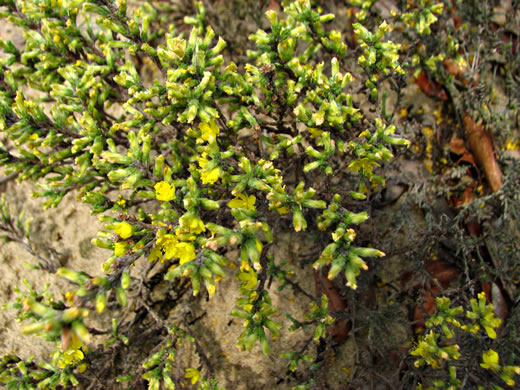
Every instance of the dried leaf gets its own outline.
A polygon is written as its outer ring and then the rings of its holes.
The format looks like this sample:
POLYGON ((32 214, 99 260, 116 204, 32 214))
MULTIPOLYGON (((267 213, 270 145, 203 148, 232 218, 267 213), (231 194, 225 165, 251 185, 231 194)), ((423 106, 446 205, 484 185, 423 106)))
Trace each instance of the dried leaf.
POLYGON ((482 291, 484 292, 486 297, 487 303, 491 303, 491 283, 487 282, 481 282, 482 291))
POLYGON ((440 260, 432 261, 426 265, 426 269, 433 279, 436 279, 442 287, 444 289, 448 287, 450 281, 457 277, 461 273, 458 269, 440 260))
POLYGON ((455 29, 457 29, 461 27, 463 23, 461 17, 457 15, 458 16, 455 16, 453 20, 455 29))
POLYGON ((267 10, 281 11, 280 10, 280 5, 278 1, 274 0, 272 0, 269 4, 267 8, 267 10))
POLYGON ((450 58, 446 58, 443 62, 443 65, 447 72, 458 79, 463 78, 465 72, 450 58))
POLYGON ((444 101, 448 100, 448 96, 446 92, 443 87, 439 84, 429 79, 424 71, 421 72, 415 81, 420 88, 427 96, 434 97, 444 101))
MULTIPOLYGON (((416 305, 414 309, 413 318, 415 324, 418 329, 424 328, 425 323, 424 319, 426 314, 431 315, 435 313, 436 309, 435 297, 440 295, 441 291, 432 281, 425 290, 422 306, 416 305)), ((450 281, 457 277, 461 273, 458 269, 440 260, 436 260, 426 264, 426 269, 432 278, 437 280, 442 289, 448 288, 450 281)))
POLYGON ((502 185, 502 173, 494 155, 492 144, 483 127, 470 118, 468 114, 465 114, 463 118, 466 136, 474 157, 483 170, 486 176, 491 188, 495 193, 502 185))
MULTIPOLYGON (((454 77, 464 85, 466 86, 469 85, 469 81, 465 77, 467 73, 467 68, 462 68, 456 64, 454 60, 450 58, 446 58, 443 62, 443 65, 447 72, 454 77)), ((471 81, 471 85, 474 86, 478 83, 478 73, 476 73, 471 81)))
POLYGON ((431 289, 426 289, 425 294, 423 298, 423 303, 420 307, 417 303, 414 309, 413 318, 415 325, 418 330, 423 329, 425 325, 425 311, 428 315, 432 315, 435 313, 436 309, 435 297, 440 294, 440 290, 436 287, 432 287, 431 289))
MULTIPOLYGON (((326 274, 322 274, 315 270, 314 273, 316 292, 318 296, 323 292, 328 297, 328 309, 332 312, 343 312, 347 307, 347 305, 332 281, 327 278, 326 274)), ((327 328, 327 331, 335 342, 340 343, 344 342, 347 338, 351 329, 351 323, 349 319, 338 318, 333 325, 327 328)))
POLYGON ((457 138, 453 138, 448 145, 450 152, 461 156, 456 163, 457 165, 461 162, 466 162, 470 164, 479 172, 478 166, 475 160, 473 155, 469 152, 465 145, 464 140, 457 138))

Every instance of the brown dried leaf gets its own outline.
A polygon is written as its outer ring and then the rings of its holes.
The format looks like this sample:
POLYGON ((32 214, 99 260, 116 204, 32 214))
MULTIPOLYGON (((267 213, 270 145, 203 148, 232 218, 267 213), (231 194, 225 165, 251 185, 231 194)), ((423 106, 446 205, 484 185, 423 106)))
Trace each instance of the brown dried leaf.
MULTIPOLYGON (((327 278, 327 276, 315 270, 314 273, 316 292, 318 296, 323 292, 328 297, 328 309, 332 312, 343 312, 347 307, 347 305, 332 281, 327 278)), ((349 319, 338 318, 333 325, 328 327, 327 331, 335 342, 340 343, 344 342, 347 338, 351 329, 351 323, 349 319)))
POLYGON ((468 114, 465 114, 463 118, 464 126, 467 139, 474 156, 479 165, 481 166, 487 178, 491 188, 495 193, 502 185, 502 176, 500 168, 495 158, 492 144, 483 127, 470 118, 468 114))
POLYGON ((440 260, 435 260, 426 265, 426 269, 434 280, 435 278, 444 289, 448 287, 450 281, 457 277, 461 273, 458 269, 440 260))
POLYGON ((427 96, 434 97, 444 101, 448 100, 448 96, 446 92, 443 87, 439 84, 429 79, 424 71, 421 72, 415 81, 420 88, 427 96))
POLYGON ((274 0, 272 0, 269 4, 267 8, 267 10, 271 10, 271 9, 276 11, 280 11, 280 5, 278 1, 274 0))
POLYGON ((423 298, 423 303, 420 307, 417 303, 414 309, 413 318, 416 328, 421 329, 425 328, 425 311, 428 315, 432 315, 435 313, 436 309, 435 297, 440 294, 440 290, 436 287, 432 287, 431 289, 427 289, 423 298))
POLYGON ((459 138, 453 138, 448 145, 451 152, 461 156, 456 163, 457 165, 461 162, 466 162, 470 164, 479 172, 478 166, 475 160, 473 155, 468 151, 463 140, 459 138))
MULTIPOLYGON (((466 86, 469 85, 469 81, 465 77, 467 72, 467 68, 462 68, 456 64, 454 60, 450 58, 446 58, 443 62, 443 65, 447 72, 451 75, 457 80, 461 82, 466 86)), ((474 86, 478 81, 478 73, 476 73, 470 83, 474 86)))

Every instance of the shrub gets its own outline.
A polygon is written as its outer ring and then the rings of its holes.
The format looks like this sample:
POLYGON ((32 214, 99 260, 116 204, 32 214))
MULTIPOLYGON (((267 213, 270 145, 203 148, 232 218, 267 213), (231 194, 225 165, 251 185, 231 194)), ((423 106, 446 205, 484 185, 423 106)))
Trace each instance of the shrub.
MULTIPOLYGON (((281 324, 272 317, 284 304, 273 305, 272 279, 313 299, 303 321, 287 313, 292 330, 312 328, 312 336, 301 350, 283 353, 292 371, 305 367, 292 383, 297 388, 311 388, 324 351, 347 337, 353 323, 340 315, 346 305, 331 280, 338 280, 355 291, 370 259, 384 257, 377 241, 357 238, 376 192, 385 186, 384 165, 411 143, 399 134, 396 117, 406 80, 406 69, 425 64, 434 70, 442 56, 427 60, 412 48, 406 54, 400 44, 414 35, 428 35, 444 5, 421 1, 420 8, 392 16, 391 22, 369 18, 375 1, 357 2, 357 20, 349 19, 350 37, 332 27, 334 16, 312 0, 282 1, 280 12, 269 8, 261 20, 267 1, 233 10, 224 4, 146 2, 130 10, 125 0, 75 1, 1 1, 1 17, 22 30, 25 42, 21 48, 6 40, 0 44, 7 55, 0 60, 0 129, 5 136, 0 159, 6 175, 39 183, 35 195, 45 198, 45 207, 58 207, 64 196, 73 191, 79 201, 86 203, 105 226, 91 242, 109 253, 99 276, 63 267, 39 255, 36 268, 57 274, 76 286, 60 298, 26 285, 13 305, 24 324, 23 333, 39 335, 57 344, 51 362, 39 362, 10 354, 0 362, 0 382, 11 388, 54 388, 84 385, 91 380, 94 370, 114 358, 109 348, 130 348, 143 335, 139 323, 153 317, 155 335, 135 362, 101 380, 106 385, 118 382, 155 389, 191 384, 203 389, 218 389, 212 359, 191 329, 196 298, 207 298, 210 305, 219 305, 214 296, 223 278, 236 277, 240 284, 235 307, 229 314, 243 321, 243 329, 235 343, 245 351, 258 345, 266 356, 280 334, 281 324), (294 231, 302 239, 313 237, 317 255, 305 267, 313 266, 316 279, 316 297, 303 290, 294 275, 302 272, 272 255, 281 235, 294 231), (142 291, 164 282, 172 292, 159 313, 147 304, 142 291), (181 358, 184 343, 192 344, 201 362, 197 367, 181 358), (247 43, 238 35, 230 47, 214 30, 233 39, 229 31, 244 34, 256 23, 247 43), (242 27, 229 13, 244 12, 250 23, 242 27), (120 308, 136 313, 133 319, 118 320, 120 308), (153 276, 137 265, 148 262, 155 270, 153 276), (96 316, 107 330, 99 330, 91 324, 96 316), (404 38, 391 30, 397 26, 409 36, 404 38), (310 351, 311 342, 317 345, 315 357, 310 351), (222 15, 210 5, 228 10, 222 15)), ((3 200, 2 219, 9 240, 22 242, 34 254, 30 230, 22 217, 16 220, 3 200)), ((429 332, 412 352, 432 365, 422 345, 438 337, 429 332)), ((497 372, 494 351, 489 349, 480 366, 497 372)), ((517 367, 510 365, 499 371, 510 380, 517 367)))

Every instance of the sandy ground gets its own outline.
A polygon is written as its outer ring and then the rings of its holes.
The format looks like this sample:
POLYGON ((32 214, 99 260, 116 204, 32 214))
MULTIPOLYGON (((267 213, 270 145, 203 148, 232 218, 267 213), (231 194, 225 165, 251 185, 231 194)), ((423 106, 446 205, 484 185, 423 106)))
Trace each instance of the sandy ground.
MULTIPOLYGON (((30 183, 18 183, 10 182, 3 190, 11 209, 12 215, 17 215, 23 210, 26 216, 31 219, 31 237, 35 243, 38 251, 42 256, 47 257, 46 248, 49 244, 59 253, 62 264, 70 269, 81 270, 94 275, 100 273, 100 265, 107 253, 89 243, 102 225, 90 213, 88 207, 77 201, 72 194, 67 195, 57 209, 43 210, 43 199, 31 197, 35 187, 30 183)), ((63 299, 65 292, 74 288, 70 283, 52 274, 32 269, 25 264, 36 264, 36 260, 16 243, 2 243, 1 247, 0 266, 2 277, 0 281, 0 303, 5 304, 15 299, 15 288, 26 289, 22 282, 25 278, 38 292, 49 283, 49 292, 53 293, 57 299, 63 299)), ((49 352, 52 345, 38 337, 20 335, 20 325, 15 319, 15 310, 8 309, 0 312, 0 354, 14 352, 25 357, 32 355, 43 357, 49 352)))

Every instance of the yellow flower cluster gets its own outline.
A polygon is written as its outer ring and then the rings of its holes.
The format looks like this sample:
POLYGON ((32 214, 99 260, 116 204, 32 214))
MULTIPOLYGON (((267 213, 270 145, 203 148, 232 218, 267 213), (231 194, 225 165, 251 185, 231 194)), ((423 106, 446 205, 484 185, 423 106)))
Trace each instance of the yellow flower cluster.
POLYGON ((163 261, 164 259, 169 260, 174 257, 179 259, 181 265, 186 263, 196 258, 196 254, 194 245, 187 242, 179 241, 175 235, 171 234, 166 234, 159 232, 155 248, 152 249, 148 258, 149 261, 159 260, 163 261))
POLYGON ((149 261, 162 260, 160 261, 169 260, 174 257, 180 259, 181 265, 195 259, 196 255, 195 246, 189 241, 194 241, 197 237, 197 235, 206 231, 204 223, 196 214, 188 213, 179 218, 179 225, 175 231, 175 235, 161 230, 157 233, 156 246, 151 251, 149 257, 149 261))

